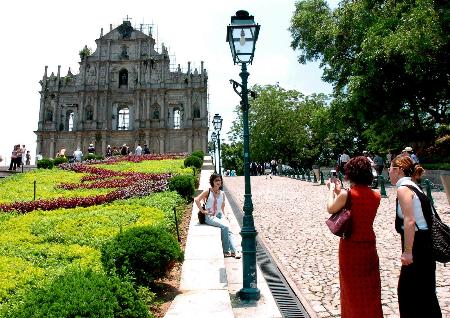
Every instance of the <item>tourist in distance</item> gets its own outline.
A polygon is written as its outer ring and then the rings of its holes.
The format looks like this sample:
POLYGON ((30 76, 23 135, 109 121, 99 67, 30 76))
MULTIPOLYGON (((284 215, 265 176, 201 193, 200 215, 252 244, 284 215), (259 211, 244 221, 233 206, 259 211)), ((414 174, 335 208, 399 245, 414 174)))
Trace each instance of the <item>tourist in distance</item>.
POLYGON ((205 214, 205 223, 212 226, 221 228, 221 235, 223 252, 225 257, 230 257, 241 258, 241 253, 236 248, 233 237, 233 234, 230 229, 228 220, 226 220, 224 212, 225 202, 225 194, 220 188, 222 184, 222 177, 214 172, 210 177, 209 182, 211 187, 204 191, 195 198, 195 202, 200 211, 205 214), (200 202, 205 202, 205 208, 204 210, 200 202))
POLYGON ((402 251, 400 259, 402 265, 398 285, 398 299, 401 318, 419 317, 438 318, 442 316, 436 293, 436 264, 432 256, 432 245, 430 229, 422 208, 421 200, 415 192, 406 186, 411 186, 423 193, 417 183, 424 172, 423 168, 408 156, 401 155, 392 160, 389 171, 391 183, 397 187, 397 195, 398 203, 396 207, 396 218, 395 225, 397 232, 401 235, 402 251))
MULTIPOLYGON (((379 260, 376 248, 376 238, 373 228, 373 224, 381 198, 380 194, 369 187, 373 179, 371 162, 365 156, 359 156, 349 160, 344 167, 345 178, 350 181, 350 189, 352 224, 352 232, 350 237, 340 238, 339 249, 339 269, 341 314, 341 318, 382 318, 381 291, 381 285, 379 267, 379 260)), ((338 178, 327 180, 329 191, 327 203, 327 209, 330 214, 338 212, 345 206, 349 191, 342 189, 342 185, 338 178)))
POLYGON ((83 154, 81 150, 79 149, 81 148, 77 148, 74 152, 73 155, 75 159, 76 162, 81 162, 82 160, 83 154))

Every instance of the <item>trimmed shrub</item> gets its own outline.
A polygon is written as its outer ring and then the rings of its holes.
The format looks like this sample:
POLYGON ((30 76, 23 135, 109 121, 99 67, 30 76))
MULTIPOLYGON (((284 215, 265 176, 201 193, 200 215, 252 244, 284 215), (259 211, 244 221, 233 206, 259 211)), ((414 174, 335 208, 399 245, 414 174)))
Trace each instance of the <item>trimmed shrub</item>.
POLYGON ((68 161, 69 160, 65 157, 58 157, 54 159, 53 162, 54 166, 57 166, 63 163, 67 163, 68 161))
POLYGON ((71 270, 57 278, 49 285, 36 289, 30 290, 26 295, 24 300, 11 305, 9 310, 1 317, 12 318, 26 318, 33 317, 37 318, 60 317, 153 317, 148 310, 131 283, 122 281, 116 276, 108 276, 88 270, 84 271, 78 270, 71 270))
POLYGON ((38 160, 37 164, 37 168, 40 169, 52 169, 54 166, 53 160, 51 159, 43 158, 45 159, 38 160))
POLYGON ((122 277, 127 277, 131 276, 138 285, 148 285, 153 283, 156 279, 161 278, 168 272, 175 263, 183 260, 183 254, 177 240, 162 226, 147 226, 143 227, 134 227, 118 234, 115 238, 104 245, 101 250, 101 261, 106 271, 111 274, 116 274, 122 277))
POLYGON ((195 156, 200 158, 203 161, 205 154, 203 151, 194 151, 191 155, 191 156, 195 156))
POLYGON ((89 154, 83 159, 86 160, 93 160, 97 159, 97 156, 94 154, 89 154))
POLYGON ((193 194, 194 196, 195 190, 195 177, 191 175, 177 175, 169 179, 169 190, 173 191, 177 191, 182 197, 188 200, 192 199, 193 194))
POLYGON ((201 168, 203 164, 202 159, 196 156, 192 156, 192 155, 188 157, 184 160, 184 166, 187 167, 194 167, 198 169, 200 169, 201 168))

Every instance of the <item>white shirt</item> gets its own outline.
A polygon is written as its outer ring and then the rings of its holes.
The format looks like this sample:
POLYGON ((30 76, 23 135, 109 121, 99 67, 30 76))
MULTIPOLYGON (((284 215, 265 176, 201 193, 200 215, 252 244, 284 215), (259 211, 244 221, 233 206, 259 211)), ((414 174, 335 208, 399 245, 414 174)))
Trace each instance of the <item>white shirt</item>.
MULTIPOLYGON (((212 210, 214 202, 214 193, 211 189, 208 198, 206 202, 205 207, 208 212, 208 216, 209 215, 213 214, 212 210)), ((216 216, 221 214, 223 213, 222 208, 222 204, 224 201, 224 192, 220 190, 220 191, 217 198, 217 209, 216 216)))
POLYGON ((349 155, 344 153, 340 155, 340 162, 345 163, 343 162, 348 162, 350 159, 349 155))
MULTIPOLYGON (((422 230, 428 230, 428 227, 426 221, 424 217, 420 200, 415 192, 413 192, 413 209, 415 220, 416 223, 418 228, 422 230)), ((417 184, 412 181, 410 177, 402 177, 396 184, 397 189, 401 186, 407 185, 411 185, 418 189, 419 191, 423 193, 423 192, 417 185, 417 184)), ((398 205, 397 214, 399 218, 403 219, 403 214, 401 209, 400 202, 398 205)), ((417 228, 414 229, 417 231, 417 228)), ((403 230, 403 226, 402 224, 402 228, 403 230)))
POLYGON ((141 155, 142 153, 142 147, 141 146, 137 146, 135 150, 135 154, 137 155, 141 155))
POLYGON ((73 154, 76 160, 76 161, 81 162, 82 157, 83 155, 81 150, 75 150, 73 154))

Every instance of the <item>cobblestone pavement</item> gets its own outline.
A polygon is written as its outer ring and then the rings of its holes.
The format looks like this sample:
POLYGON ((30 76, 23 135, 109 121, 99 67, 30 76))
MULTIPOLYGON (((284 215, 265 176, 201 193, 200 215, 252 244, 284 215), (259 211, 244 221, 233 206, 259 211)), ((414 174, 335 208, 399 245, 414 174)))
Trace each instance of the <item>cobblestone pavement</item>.
MULTIPOLYGON (((338 266, 338 244, 339 238, 330 233, 325 224, 328 214, 326 210, 326 187, 309 182, 282 177, 267 179, 263 176, 251 177, 252 197, 254 208, 255 225, 258 231, 258 235, 264 239, 272 253, 282 265, 303 295, 310 303, 319 317, 340 317, 338 266)), ((383 198, 374 223, 374 227, 377 238, 377 247, 380 260, 380 269, 382 285, 382 301, 384 317, 399 318, 396 289, 400 267, 400 237, 394 230, 395 207, 395 187, 386 188, 389 198, 383 198)), ((439 302, 443 312, 443 317, 450 317, 450 266, 444 267, 442 263, 437 263, 437 290, 439 302)), ((244 184, 244 177, 226 177, 224 183, 239 205, 243 206, 244 184)), ((433 192, 433 196, 438 212, 445 223, 450 224, 450 208, 444 192, 433 192)))

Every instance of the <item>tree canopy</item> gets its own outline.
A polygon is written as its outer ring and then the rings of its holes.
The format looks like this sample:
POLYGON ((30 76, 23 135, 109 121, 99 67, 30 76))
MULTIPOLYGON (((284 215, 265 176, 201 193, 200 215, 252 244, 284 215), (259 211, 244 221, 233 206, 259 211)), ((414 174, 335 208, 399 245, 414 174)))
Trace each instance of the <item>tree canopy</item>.
POLYGON ((300 63, 319 60, 323 69, 323 80, 333 84, 335 97, 331 108, 337 110, 344 115, 344 121, 336 124, 341 128, 349 126, 348 119, 352 122, 354 131, 360 131, 362 140, 375 150, 400 147, 408 142, 430 141, 435 134, 435 128, 440 125, 449 123, 450 79, 449 57, 450 40, 450 23, 449 2, 426 0, 407 1, 403 0, 397 1, 347 0, 341 1, 336 9, 331 10, 325 0, 304 0, 296 3, 296 9, 291 21, 292 48, 298 50, 300 63))
MULTIPOLYGON (((328 97, 323 94, 314 94, 310 96, 306 96, 295 90, 286 90, 276 85, 269 85, 263 86, 255 85, 252 89, 259 97, 250 99, 250 108, 249 113, 251 160, 259 162, 269 161, 275 159, 293 165, 309 165, 321 158, 326 161, 332 155, 336 145, 328 138, 330 129, 333 129, 329 106, 327 105, 328 97)), ((229 138, 235 142, 242 140, 242 117, 241 110, 237 106, 236 111, 238 117, 233 123, 229 138)))

